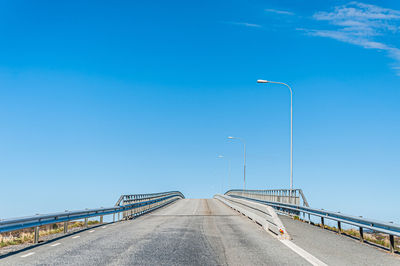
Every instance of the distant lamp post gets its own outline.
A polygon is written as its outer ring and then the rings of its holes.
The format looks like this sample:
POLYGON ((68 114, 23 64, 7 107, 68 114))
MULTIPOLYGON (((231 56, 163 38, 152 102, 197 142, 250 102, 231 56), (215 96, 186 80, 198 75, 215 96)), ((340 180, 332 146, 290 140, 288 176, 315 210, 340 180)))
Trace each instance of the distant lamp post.
MULTIPOLYGON (((217 159, 227 159, 228 163, 228 173, 227 188, 229 191, 229 184, 231 177, 231 163, 230 159, 228 159, 223 155, 219 155, 218 154, 217 159)), ((223 186, 224 182, 222 182, 222 194, 223 192, 223 186)))
POLYGON ((292 194, 293 184, 293 92, 290 86, 285 83, 281 82, 277 82, 264 80, 259 79, 258 81, 257 79, 257 83, 265 83, 280 84, 286 86, 288 89, 289 87, 290 95, 290 99, 291 107, 290 111, 291 115, 290 126, 291 126, 290 145, 290 195, 292 194))
POLYGON ((242 142, 244 146, 244 168, 243 185, 243 190, 245 190, 246 186, 246 143, 243 139, 235 137, 229 136, 228 135, 228 139, 232 139, 230 140, 236 139, 242 142))

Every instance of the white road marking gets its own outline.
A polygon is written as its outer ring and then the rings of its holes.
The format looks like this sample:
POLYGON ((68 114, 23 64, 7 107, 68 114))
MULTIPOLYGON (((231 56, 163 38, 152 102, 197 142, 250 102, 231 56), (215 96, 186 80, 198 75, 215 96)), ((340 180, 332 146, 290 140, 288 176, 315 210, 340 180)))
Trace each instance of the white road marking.
POLYGON ((35 254, 35 252, 32 252, 25 254, 19 257, 24 258, 30 256, 34 254, 35 254))
POLYGON ((56 243, 54 244, 50 245, 53 247, 60 245, 62 243, 56 243))
POLYGON ((102 228, 107 228, 107 226, 102 226, 102 228))
POLYGON ((78 234, 77 236, 74 236, 71 238, 75 239, 80 237, 78 234))
POLYGON ((327 266, 327 264, 326 264, 315 257, 292 242, 290 240, 282 239, 284 240, 280 240, 280 241, 296 253, 315 266, 327 266))
POLYGON ((96 230, 92 230, 90 231, 88 232, 91 233, 92 233, 96 230))

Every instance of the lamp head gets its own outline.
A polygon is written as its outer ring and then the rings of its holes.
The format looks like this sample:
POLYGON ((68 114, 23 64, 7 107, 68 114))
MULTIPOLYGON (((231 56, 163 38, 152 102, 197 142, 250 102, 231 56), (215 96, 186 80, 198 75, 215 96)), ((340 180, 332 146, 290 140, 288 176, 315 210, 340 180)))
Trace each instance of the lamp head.
POLYGON ((258 81, 257 79, 257 83, 268 83, 268 81, 267 80, 263 80, 259 79, 258 81))
POLYGON ((234 139, 234 137, 230 136, 226 137, 229 139, 234 139))

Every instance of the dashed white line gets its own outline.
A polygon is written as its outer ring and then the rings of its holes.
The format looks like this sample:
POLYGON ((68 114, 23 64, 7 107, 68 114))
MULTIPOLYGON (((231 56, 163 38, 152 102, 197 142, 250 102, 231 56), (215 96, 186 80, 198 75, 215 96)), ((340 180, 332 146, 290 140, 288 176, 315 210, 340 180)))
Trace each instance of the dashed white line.
POLYGON ((54 244, 50 245, 53 247, 60 245, 62 243, 56 243, 54 244))
POLYGON ((25 254, 19 257, 24 258, 30 256, 34 254, 35 254, 35 252, 32 252, 25 254))
POLYGON ((102 228, 106 228, 108 226, 102 226, 102 228))
POLYGON ((77 236, 74 236, 71 238, 75 239, 80 237, 78 234, 77 236))
POLYGON ((90 230, 89 233, 92 233, 96 230, 90 230))

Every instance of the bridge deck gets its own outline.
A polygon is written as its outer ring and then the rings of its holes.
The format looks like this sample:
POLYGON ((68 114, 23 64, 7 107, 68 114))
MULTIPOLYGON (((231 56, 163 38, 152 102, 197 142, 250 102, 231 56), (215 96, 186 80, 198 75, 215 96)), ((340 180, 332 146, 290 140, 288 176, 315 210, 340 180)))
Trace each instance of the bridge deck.
POLYGON ((97 227, 94 232, 88 230, 2 259, 0 264, 34 265, 38 264, 61 265, 69 264, 94 265, 196 265, 309 265, 309 263, 251 221, 214 199, 183 199, 169 206, 137 219, 109 225, 105 228, 97 227))
MULTIPOLYGON (((0 265, 149 265, 311 265, 303 258, 308 256, 297 249, 296 253, 282 242, 244 216, 237 213, 216 199, 183 199, 162 209, 136 219, 97 227, 46 243, 0 259, 0 265)), ((399 258, 354 241, 314 227, 282 217, 285 226, 293 238, 292 242, 312 256, 329 265, 400 265, 399 258)))

